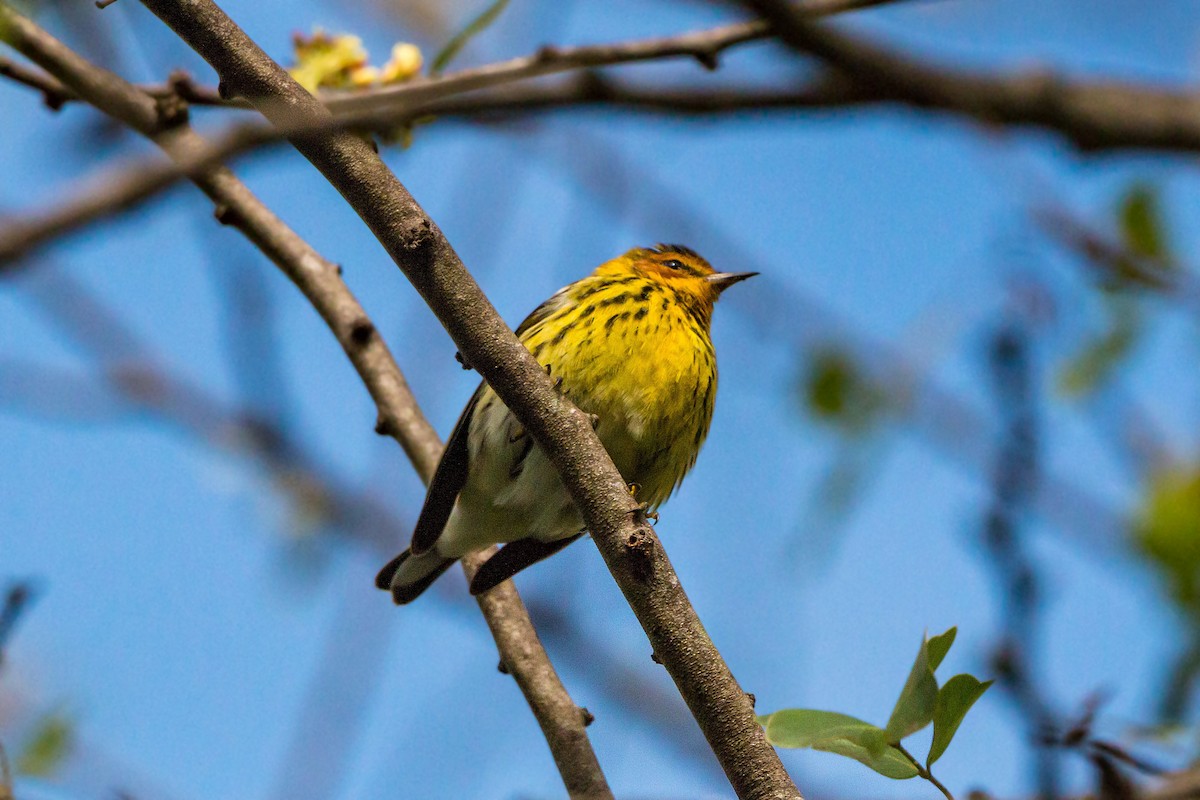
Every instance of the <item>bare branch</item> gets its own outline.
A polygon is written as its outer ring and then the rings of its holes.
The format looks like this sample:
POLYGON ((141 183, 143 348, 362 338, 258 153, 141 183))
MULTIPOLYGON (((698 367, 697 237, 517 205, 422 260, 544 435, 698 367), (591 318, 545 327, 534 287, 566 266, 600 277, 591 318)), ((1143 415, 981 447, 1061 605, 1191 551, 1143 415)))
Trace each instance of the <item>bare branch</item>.
MULTIPOLYGON (((505 581, 499 587, 475 597, 501 653, 500 669, 513 676, 530 703, 572 798, 613 798, 598 764, 581 759, 576 754, 590 750, 585 729, 593 720, 587 710, 576 706, 561 685, 561 681, 535 633, 529 637, 525 628, 531 629, 528 612, 512 581, 505 581)), ((482 564, 499 549, 492 548, 465 556, 462 560, 468 583, 482 564)))
POLYGON ((432 101, 398 110, 388 106, 275 130, 260 123, 237 124, 207 143, 190 134, 195 146, 175 149, 174 160, 140 159, 111 167, 87 182, 88 188, 41 211, 12 218, 0 225, 0 270, 14 267, 16 260, 55 239, 77 231, 109 216, 131 210, 182 180, 200 176, 236 156, 261 147, 282 142, 287 137, 338 130, 388 131, 424 116, 471 119, 590 106, 604 106, 642 113, 701 116, 755 112, 778 112, 813 106, 840 105, 867 100, 854 97, 858 90, 843 81, 818 80, 808 87, 790 92, 731 89, 707 91, 642 89, 617 85, 585 73, 572 82, 558 86, 494 90, 469 97, 432 101))
POLYGON ((380 424, 399 441, 422 475, 431 474, 441 449, 436 435, 416 405, 406 381, 380 336, 363 335, 362 324, 370 324, 365 312, 340 278, 340 268, 322 257, 257 199, 232 173, 224 169, 202 170, 202 155, 208 151, 202 139, 178 120, 172 130, 162 131, 164 105, 120 78, 88 62, 0 1, 0 27, 7 42, 101 110, 154 139, 177 163, 185 164, 195 183, 216 203, 218 220, 234 225, 281 268, 321 313, 361 376, 380 411, 380 424))
MULTIPOLYGON (((381 559, 392 556, 399 537, 406 532, 404 523, 372 494, 347 483, 274 419, 256 416, 251 408, 232 407, 169 370, 151 344, 124 327, 111 308, 59 270, 37 272, 37 281, 21 286, 62 335, 86 349, 97 362, 94 375, 51 368, 41 364, 0 358, 0 405, 45 417, 91 422, 137 412, 147 414, 197 441, 200 445, 244 459, 260 466, 278 490, 319 513, 331 532, 367 547, 381 559)), ((542 606, 539 623, 550 642, 557 644, 597 690, 624 704, 624 710, 654 729, 660 740, 680 748, 680 715, 687 713, 675 703, 645 701, 656 693, 658 684, 620 662, 618 655, 600 650, 572 618, 542 606)), ((512 662, 508 670, 525 691, 541 698, 537 707, 559 708, 568 696, 548 690, 555 685, 543 677, 555 669, 532 643, 541 638, 524 636, 521 598, 514 592, 512 598, 492 593, 474 600, 489 603, 484 615, 494 638, 503 636, 506 643, 497 649, 512 662)), ((558 747, 572 747, 578 730, 559 725, 559 720, 585 719, 580 710, 572 707, 544 717, 543 722, 558 747)), ((703 767, 713 767, 709 749, 686 749, 683 753, 703 767)), ((466 599, 445 591, 436 598, 462 607, 466 599)), ((469 562, 468 580, 488 554, 483 552, 469 562)), ((5 615, 0 611, 0 649, 5 639, 5 615)), ((586 776, 577 783, 589 786, 586 776)))
POLYGON ((947 111, 971 117, 986 124, 1029 125, 1055 130, 1084 151, 1119 148, 1194 151, 1200 148, 1200 94, 1114 82, 1094 83, 1072 82, 1048 71, 1009 76, 955 70, 931 65, 813 22, 783 0, 739 0, 767 21, 781 40, 795 51, 819 58, 870 95, 926 109, 947 111))
POLYGON ((1032 354, 1030 322, 1018 310, 997 329, 989 344, 989 362, 1000 412, 1005 418, 1003 440, 999 445, 993 477, 992 495, 984 521, 982 538, 987 553, 986 563, 994 573, 1003 611, 1003 632, 991 660, 1001 685, 1010 693, 1024 724, 1028 726, 1039 799, 1054 800, 1060 796, 1061 758, 1046 742, 1059 725, 1034 668, 1042 587, 1034 560, 1030 557, 1020 524, 1041 479, 1037 373, 1032 354))
MULTIPOLYGON (((543 47, 531 55, 459 71, 442 77, 423 79, 365 91, 327 94, 321 98, 335 115, 401 113, 419 104, 511 83, 566 72, 681 57, 694 59, 709 71, 719 66, 718 57, 726 50, 742 44, 769 38, 771 31, 766 23, 756 20, 670 36, 577 47, 543 47)), ((893 0, 809 0, 790 6, 804 18, 815 18, 897 2, 893 0)))
POLYGON ((0 58, 0 76, 33 89, 41 93, 45 103, 49 108, 56 110, 69 100, 76 99, 75 95, 65 86, 51 76, 39 70, 33 69, 7 58, 0 58))
POLYGON ((430 99, 419 84, 411 94, 353 96, 329 104, 341 108, 337 119, 273 130, 256 123, 239 125, 170 164, 137 161, 109 171, 109 178, 95 182, 103 189, 69 199, 51 209, 12 220, 0 228, 0 267, 50 240, 148 200, 181 179, 287 136, 338 128, 385 132, 424 116, 485 120, 598 106, 640 114, 702 117, 732 115, 795 114, 797 110, 840 109, 897 102, 965 114, 988 124, 1040 126, 1063 133, 1082 149, 1156 149, 1186 152, 1200 151, 1200 95, 1116 82, 1073 83, 1048 73, 985 76, 946 73, 962 90, 933 99, 838 73, 820 76, 791 90, 769 90, 747 87, 712 89, 666 89, 613 82, 585 72, 559 85, 494 89, 459 97, 448 93, 457 75, 437 81, 440 97, 430 99))
MULTIPOLYGON (((680 57, 692 58, 708 69, 716 69, 721 52, 741 44, 766 39, 772 34, 765 22, 755 20, 672 36, 576 47, 543 47, 533 54, 435 77, 423 78, 376 88, 347 91, 328 90, 321 93, 319 98, 336 114, 357 114, 387 110, 401 112, 412 105, 509 83, 570 71, 680 57)), ((195 85, 184 73, 176 73, 166 84, 138 86, 144 93, 161 98, 176 96, 195 105, 246 107, 244 99, 222 97, 218 89, 195 85)), ((56 99, 56 106, 80 98, 52 78, 0 58, 0 76, 11 78, 56 99)), ((895 3, 899 0, 807 0, 794 6, 798 12, 811 19, 895 3)))
POLYGON ((85 188, 68 198, 49 205, 45 209, 20 216, 0 217, 0 272, 17 268, 22 258, 54 240, 76 232, 109 217, 132 210, 183 180, 192 179, 217 203, 217 213, 219 221, 237 223, 232 214, 235 207, 219 199, 230 186, 223 186, 221 163, 238 153, 280 138, 263 125, 237 126, 223 137, 208 143, 190 130, 177 131, 169 144, 172 160, 153 157, 131 160, 105 169, 84 182, 85 188))
MULTIPOLYGON (((322 257, 272 213, 229 171, 220 167, 209 172, 193 171, 192 179, 217 205, 219 219, 235 225, 292 279, 329 325, 369 390, 380 412, 376 429, 399 441, 424 483, 431 479, 442 449, 440 441, 419 408, 404 377, 370 319, 342 281, 339 268, 322 257)), ((0 28, 6 41, 96 107, 150 137, 173 158, 187 162, 205 149, 202 140, 189 130, 170 104, 157 101, 113 74, 92 65, 0 0, 0 28)), ((520 688, 537 687, 537 693, 526 692, 526 698, 544 730, 552 726, 556 736, 546 736, 572 798, 611 798, 603 774, 585 733, 582 719, 553 670, 524 609, 512 588, 510 597, 500 596, 488 607, 481 602, 485 615, 501 607, 506 613, 494 625, 502 625, 506 635, 495 637, 502 658, 535 671, 520 677, 520 688), (522 650, 510 654, 507 649, 519 644, 522 650)))
MULTIPOLYGON (((291 143, 317 167, 360 215, 435 312, 469 362, 474 364, 549 455, 568 487, 608 565, 660 657, 695 716, 740 798, 796 798, 800 796, 757 722, 749 698, 737 684, 696 615, 660 543, 592 429, 590 420, 556 392, 542 368, 501 320, 440 231, 380 159, 370 145, 352 134, 292 136, 291 143)), ((229 91, 250 100, 272 122, 285 128, 311 121, 331 120, 329 110, 301 88, 214 4, 205 0, 142 0, 145 4, 215 68, 229 91)))

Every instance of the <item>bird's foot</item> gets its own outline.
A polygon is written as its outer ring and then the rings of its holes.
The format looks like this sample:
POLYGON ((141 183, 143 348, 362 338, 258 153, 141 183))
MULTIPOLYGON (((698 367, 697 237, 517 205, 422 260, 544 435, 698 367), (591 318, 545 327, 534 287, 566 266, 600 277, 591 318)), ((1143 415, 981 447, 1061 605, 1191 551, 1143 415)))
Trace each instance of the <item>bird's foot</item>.
MULTIPOLYGON (((660 515, 655 511, 651 511, 648 503, 640 503, 638 511, 642 517, 656 525, 660 515)), ((629 483, 627 488, 631 496, 636 499, 637 495, 641 488, 639 484, 635 483, 629 483)))

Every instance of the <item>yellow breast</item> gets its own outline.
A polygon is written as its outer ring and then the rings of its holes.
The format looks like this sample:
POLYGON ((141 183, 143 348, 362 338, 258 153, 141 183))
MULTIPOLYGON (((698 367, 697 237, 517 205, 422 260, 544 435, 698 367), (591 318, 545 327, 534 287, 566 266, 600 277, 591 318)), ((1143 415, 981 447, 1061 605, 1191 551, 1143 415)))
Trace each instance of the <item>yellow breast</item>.
POLYGON ((520 337, 533 354, 561 382, 561 389, 583 410, 598 416, 597 433, 626 481, 638 485, 638 499, 654 508, 666 500, 695 461, 712 419, 717 377, 715 357, 708 330, 708 316, 695 314, 669 288, 642 277, 615 278, 594 276, 570 286, 546 304, 540 319, 535 316, 520 337))

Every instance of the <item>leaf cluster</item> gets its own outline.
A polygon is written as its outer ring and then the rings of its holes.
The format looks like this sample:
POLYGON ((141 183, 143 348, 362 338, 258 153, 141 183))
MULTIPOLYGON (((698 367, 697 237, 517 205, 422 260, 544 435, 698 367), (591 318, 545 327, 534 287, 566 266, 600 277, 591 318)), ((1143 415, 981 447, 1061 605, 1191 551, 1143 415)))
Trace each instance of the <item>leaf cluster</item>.
POLYGON ((931 767, 946 751, 967 713, 992 683, 964 673, 954 676, 940 687, 934 673, 948 652, 956 636, 956 627, 940 635, 923 639, 907 680, 884 727, 880 727, 848 715, 835 712, 810 709, 785 709, 758 717, 769 741, 776 746, 790 748, 809 748, 838 754, 858 761, 884 776, 895 779, 907 779, 920 776, 940 786, 930 772, 931 767), (901 741, 931 724, 933 728, 932 744, 922 765, 902 746, 901 741))

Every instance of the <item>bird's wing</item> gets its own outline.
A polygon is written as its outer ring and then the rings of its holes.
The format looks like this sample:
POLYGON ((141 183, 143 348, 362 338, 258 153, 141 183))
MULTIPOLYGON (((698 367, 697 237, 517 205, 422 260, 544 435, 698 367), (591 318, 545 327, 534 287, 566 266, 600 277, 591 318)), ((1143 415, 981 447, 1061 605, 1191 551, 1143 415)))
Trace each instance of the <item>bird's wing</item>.
POLYGON ((569 290, 572 287, 568 286, 562 288, 542 303, 521 322, 514 332, 519 339, 552 314, 570 303, 569 290))
POLYGON ((468 434, 472 417, 478 401, 483 392, 484 384, 480 384, 462 413, 445 446, 441 460, 429 485, 425 500, 414 530, 410 546, 413 554, 419 555, 432 547, 443 532, 459 493, 466 482, 468 473, 468 434))
MULTIPOLYGON (((486 384, 481 384, 462 413, 445 447, 442 458, 429 486, 425 501, 414 531, 410 547, 414 555, 419 555, 431 548, 442 534, 460 491, 466 483, 468 471, 468 433, 473 415, 486 384)), ((567 288, 563 288, 540 305, 514 331, 519 338, 568 302, 567 288)))

